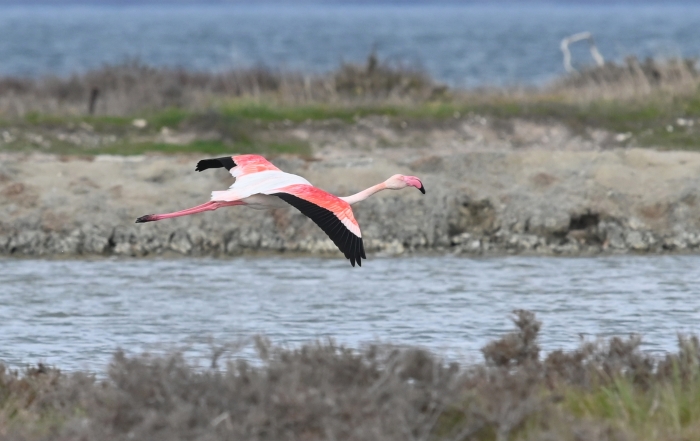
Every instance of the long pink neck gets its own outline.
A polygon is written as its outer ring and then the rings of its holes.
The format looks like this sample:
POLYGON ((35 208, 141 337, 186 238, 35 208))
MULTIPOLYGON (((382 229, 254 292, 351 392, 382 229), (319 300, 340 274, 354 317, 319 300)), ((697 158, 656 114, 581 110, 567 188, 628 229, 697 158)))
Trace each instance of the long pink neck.
POLYGON ((375 185, 364 190, 360 192, 350 196, 339 198, 345 201, 351 205, 364 200, 376 193, 387 188, 385 183, 383 181, 382 183, 375 185))

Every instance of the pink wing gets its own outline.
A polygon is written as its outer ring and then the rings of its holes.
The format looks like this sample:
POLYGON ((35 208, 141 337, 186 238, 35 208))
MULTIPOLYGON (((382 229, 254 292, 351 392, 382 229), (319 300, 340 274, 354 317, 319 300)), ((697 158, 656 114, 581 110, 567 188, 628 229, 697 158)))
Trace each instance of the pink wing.
POLYGON ((249 174, 265 171, 279 171, 279 169, 268 161, 263 156, 249 154, 247 155, 241 155, 203 160, 199 161, 196 167, 196 171, 202 171, 211 168, 219 168, 224 167, 235 177, 240 177, 249 174))
POLYGON ((239 177, 245 175, 265 171, 280 171, 280 169, 275 166, 263 157, 259 155, 247 154, 249 155, 241 155, 233 156, 232 159, 237 166, 230 170, 231 174, 235 177, 239 177))
POLYGON ((354 267, 356 262, 361 266, 361 259, 366 259, 360 228, 348 203, 333 195, 311 185, 301 184, 295 184, 280 188, 269 194, 277 196, 297 209, 316 223, 330 238, 354 267))

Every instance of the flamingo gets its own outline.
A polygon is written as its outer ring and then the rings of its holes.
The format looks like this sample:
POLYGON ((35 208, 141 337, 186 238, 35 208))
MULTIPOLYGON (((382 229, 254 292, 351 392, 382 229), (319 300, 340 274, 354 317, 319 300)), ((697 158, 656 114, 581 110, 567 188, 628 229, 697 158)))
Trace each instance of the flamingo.
POLYGON ((230 188, 224 191, 213 191, 209 202, 184 210, 163 214, 151 214, 139 217, 135 223, 144 223, 215 210, 221 207, 240 205, 258 209, 294 207, 317 224, 329 237, 354 267, 356 262, 361 267, 361 259, 366 259, 360 228, 353 214, 351 206, 366 199, 373 194, 386 189, 397 190, 413 186, 425 194, 425 188, 420 179, 414 176, 394 175, 382 182, 353 195, 345 197, 338 197, 314 186, 308 181, 300 176, 284 172, 259 155, 248 154, 203 160, 199 161, 195 169, 199 172, 212 168, 226 168, 236 180, 230 188))

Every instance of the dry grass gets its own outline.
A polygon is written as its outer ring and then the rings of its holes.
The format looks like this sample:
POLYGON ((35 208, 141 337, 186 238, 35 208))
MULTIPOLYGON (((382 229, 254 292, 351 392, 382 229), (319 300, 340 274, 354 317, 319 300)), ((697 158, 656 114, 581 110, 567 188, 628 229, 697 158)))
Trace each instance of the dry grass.
POLYGON ((372 105, 377 106, 397 105, 412 106, 430 101, 450 102, 457 104, 479 103, 520 102, 524 105, 552 101, 562 101, 581 104, 605 100, 637 100, 655 96, 672 97, 694 95, 700 84, 700 74, 695 59, 672 59, 664 61, 648 59, 642 63, 630 56, 621 66, 613 62, 559 78, 543 88, 517 88, 474 90, 452 90, 432 79, 426 72, 382 61, 372 52, 364 64, 343 63, 337 70, 324 74, 309 75, 298 72, 277 71, 262 67, 234 70, 216 73, 194 72, 173 68, 154 68, 135 61, 112 65, 67 78, 51 77, 36 79, 6 77, 0 79, 0 116, 11 119, 31 114, 72 116, 89 114, 91 98, 95 98, 94 111, 95 115, 128 116, 176 108, 188 111, 202 112, 232 100, 274 103, 283 106, 333 105, 342 106, 372 105))
POLYGON ((20 372, 0 371, 0 437, 5 440, 177 440, 181 439, 324 440, 688 440, 700 438, 700 346, 696 337, 680 338, 678 352, 661 359, 640 352, 638 337, 583 343, 576 352, 555 351, 542 359, 537 342, 540 323, 528 311, 515 311, 516 330, 483 348, 485 363, 474 366, 448 365, 422 349, 372 346, 358 352, 328 343, 309 344, 298 349, 277 349, 261 338, 256 341, 259 362, 231 361, 223 368, 192 368, 179 354, 161 357, 114 355, 105 381, 83 373, 66 374, 41 366, 20 372))
POLYGON ((669 97, 695 95, 700 84, 700 73, 696 59, 672 59, 661 61, 649 58, 640 63, 636 57, 627 57, 622 65, 610 61, 601 67, 592 67, 577 73, 566 76, 554 82, 550 87, 553 92, 562 94, 572 101, 581 102, 601 100, 618 100, 643 99, 653 95, 663 95, 669 97))
POLYGON ((81 75, 75 75, 68 78, 49 77, 36 80, 23 78, 0 78, 0 115, 9 118, 22 117, 31 113, 59 115, 84 115, 89 112, 91 97, 96 93, 94 113, 98 115, 125 116, 173 108, 195 111, 203 111, 226 99, 270 100, 287 105, 322 103, 402 102, 426 99, 444 91, 444 87, 435 84, 431 78, 423 72, 379 61, 375 54, 370 54, 365 65, 343 64, 336 71, 323 75, 309 75, 293 72, 281 72, 261 67, 216 73, 192 72, 179 69, 150 67, 137 62, 129 62, 118 65, 108 65, 81 75))

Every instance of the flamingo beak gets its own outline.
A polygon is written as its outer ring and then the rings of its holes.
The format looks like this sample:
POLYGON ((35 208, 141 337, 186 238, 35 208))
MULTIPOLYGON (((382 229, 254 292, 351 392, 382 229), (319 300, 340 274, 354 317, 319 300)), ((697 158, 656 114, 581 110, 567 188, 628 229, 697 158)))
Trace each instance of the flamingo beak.
POLYGON ((425 188, 421 180, 414 176, 405 176, 404 179, 407 184, 416 188, 424 194, 426 193, 425 188))

